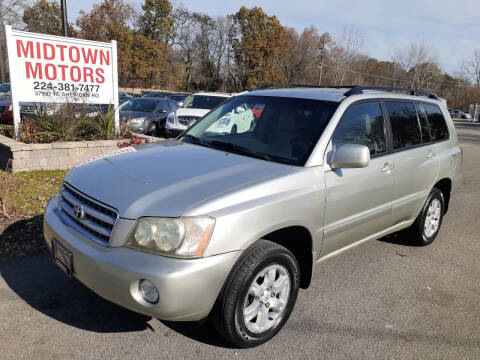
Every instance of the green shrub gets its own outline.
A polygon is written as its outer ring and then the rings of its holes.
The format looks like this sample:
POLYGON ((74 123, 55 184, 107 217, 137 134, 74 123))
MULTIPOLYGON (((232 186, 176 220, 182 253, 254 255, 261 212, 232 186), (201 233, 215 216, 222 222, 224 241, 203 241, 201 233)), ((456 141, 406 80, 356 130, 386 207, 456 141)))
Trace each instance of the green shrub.
POLYGON ((96 116, 91 115, 94 109, 90 108, 82 108, 77 105, 72 104, 68 104, 63 106, 53 114, 49 114, 44 111, 37 111, 37 115, 23 118, 20 127, 20 137, 22 142, 29 143, 44 143, 64 141, 103 140, 114 139, 119 138, 115 132, 114 110, 110 105, 106 114, 99 110, 96 116))

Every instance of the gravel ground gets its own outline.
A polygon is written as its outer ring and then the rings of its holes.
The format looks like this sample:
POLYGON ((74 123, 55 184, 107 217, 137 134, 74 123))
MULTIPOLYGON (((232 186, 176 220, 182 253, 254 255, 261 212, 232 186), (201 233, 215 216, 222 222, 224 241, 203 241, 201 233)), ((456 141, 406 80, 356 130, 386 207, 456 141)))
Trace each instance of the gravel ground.
POLYGON ((394 236, 363 244, 317 266, 311 288, 300 292, 294 312, 283 330, 271 341, 255 349, 243 350, 234 349, 222 341, 208 325, 163 322, 130 312, 101 299, 75 280, 70 280, 52 264, 49 254, 0 261, 0 359, 86 359, 101 358, 116 359, 211 358, 256 359, 260 358, 293 359, 480 359, 480 221, 480 128, 458 124, 458 130, 464 151, 464 186, 454 196, 440 234, 434 243, 427 247, 409 246, 394 236))

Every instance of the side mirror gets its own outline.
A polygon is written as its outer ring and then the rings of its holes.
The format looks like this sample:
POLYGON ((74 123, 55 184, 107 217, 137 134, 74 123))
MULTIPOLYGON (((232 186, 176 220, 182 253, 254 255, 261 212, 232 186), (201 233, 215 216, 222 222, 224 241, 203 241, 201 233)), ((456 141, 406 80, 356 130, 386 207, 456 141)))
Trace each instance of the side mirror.
POLYGON ((357 144, 346 144, 338 146, 333 156, 331 162, 331 169, 348 168, 359 168, 368 167, 370 160, 370 152, 367 146, 357 144))
POLYGON ((184 103, 182 102, 178 102, 177 105, 179 107, 183 107, 184 103))

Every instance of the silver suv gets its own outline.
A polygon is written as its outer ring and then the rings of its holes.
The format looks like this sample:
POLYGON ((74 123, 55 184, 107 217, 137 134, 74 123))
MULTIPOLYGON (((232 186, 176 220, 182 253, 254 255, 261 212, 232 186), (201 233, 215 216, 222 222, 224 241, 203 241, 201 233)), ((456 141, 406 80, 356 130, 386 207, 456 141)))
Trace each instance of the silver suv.
POLYGON ((376 239, 401 230, 408 234, 406 240, 422 245, 430 244, 437 236, 453 190, 461 177, 462 155, 452 121, 445 105, 432 93, 408 89, 409 95, 399 94, 396 88, 357 87, 335 88, 284 87, 260 88, 237 95, 214 109, 180 138, 133 148, 129 152, 81 164, 66 174, 60 194, 48 202, 44 219, 44 236, 55 261, 66 273, 75 277, 99 295, 128 309, 157 318, 175 321, 194 321, 209 318, 222 335, 238 347, 256 346, 273 337, 284 325, 293 309, 299 289, 309 287, 315 264, 369 239, 376 239))

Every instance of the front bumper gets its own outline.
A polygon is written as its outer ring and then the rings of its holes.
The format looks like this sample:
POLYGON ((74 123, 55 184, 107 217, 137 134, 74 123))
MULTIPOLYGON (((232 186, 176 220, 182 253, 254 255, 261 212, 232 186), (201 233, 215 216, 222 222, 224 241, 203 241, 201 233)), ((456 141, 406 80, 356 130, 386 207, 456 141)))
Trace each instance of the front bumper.
POLYGON ((148 125, 145 121, 145 123, 139 124, 131 124, 127 123, 127 128, 132 131, 136 133, 145 134, 147 127, 148 129, 148 125))
POLYGON ((73 253, 73 276, 93 291, 104 298, 130 310, 150 316, 165 320, 195 321, 205 318, 209 313, 230 271, 241 252, 234 252, 198 259, 176 259, 142 252, 122 247, 108 247, 97 244, 63 223, 61 211, 58 206, 58 197, 54 197, 47 204, 44 220, 44 235, 47 246, 51 247, 51 240, 55 239, 73 253), (142 279, 147 279, 154 283, 160 293, 158 304, 150 304, 141 299, 138 290, 138 282, 142 279))

